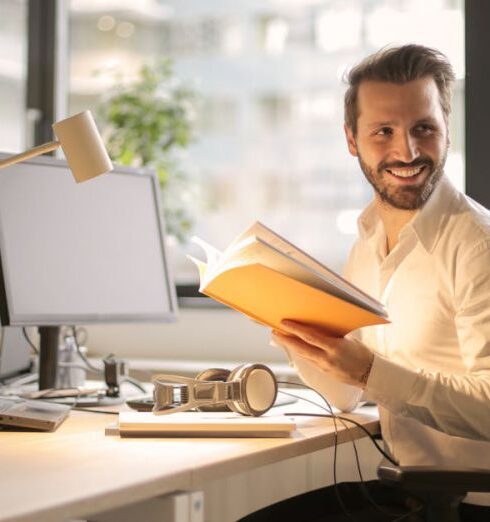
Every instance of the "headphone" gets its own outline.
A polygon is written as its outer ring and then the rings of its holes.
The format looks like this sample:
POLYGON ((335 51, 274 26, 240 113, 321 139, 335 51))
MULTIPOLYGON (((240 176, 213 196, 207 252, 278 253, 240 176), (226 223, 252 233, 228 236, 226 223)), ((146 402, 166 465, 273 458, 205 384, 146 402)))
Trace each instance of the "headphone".
POLYGON ((277 394, 277 382, 275 376, 267 366, 260 364, 244 364, 230 371, 220 368, 213 368, 205 370, 193 378, 174 375, 160 374, 151 378, 154 385, 154 404, 153 413, 158 415, 186 411, 194 408, 200 411, 231 411, 248 416, 260 416, 269 410, 274 404, 277 394))

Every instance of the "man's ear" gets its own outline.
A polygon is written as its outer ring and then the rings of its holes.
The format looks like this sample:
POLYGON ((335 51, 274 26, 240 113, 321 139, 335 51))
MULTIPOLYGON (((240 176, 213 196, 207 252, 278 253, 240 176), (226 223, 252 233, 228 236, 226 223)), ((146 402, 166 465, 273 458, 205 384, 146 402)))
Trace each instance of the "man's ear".
POLYGON ((354 156, 358 157, 358 153, 357 146, 353 132, 351 128, 345 124, 344 125, 344 130, 347 142, 349 152, 354 156))

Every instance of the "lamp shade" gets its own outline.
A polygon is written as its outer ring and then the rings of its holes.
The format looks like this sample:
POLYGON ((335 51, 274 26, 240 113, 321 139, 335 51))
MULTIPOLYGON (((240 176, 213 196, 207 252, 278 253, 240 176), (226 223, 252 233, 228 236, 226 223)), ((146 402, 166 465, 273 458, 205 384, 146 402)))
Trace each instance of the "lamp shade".
POLYGON ((53 129, 64 152, 68 164, 77 183, 82 182, 112 170, 112 164, 90 111, 85 111, 53 124, 53 129))

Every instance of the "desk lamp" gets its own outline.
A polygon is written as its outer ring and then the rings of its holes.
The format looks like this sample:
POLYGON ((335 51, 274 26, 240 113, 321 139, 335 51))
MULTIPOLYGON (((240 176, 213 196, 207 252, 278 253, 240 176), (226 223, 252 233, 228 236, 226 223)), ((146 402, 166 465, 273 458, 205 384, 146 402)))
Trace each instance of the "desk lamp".
POLYGON ((0 161, 0 169, 39 155, 52 151, 61 146, 63 150, 68 164, 76 182, 83 182, 112 170, 113 167, 90 111, 86 111, 53 124, 53 130, 59 141, 52 141, 6 159, 0 161))
MULTIPOLYGON (((77 184, 83 182, 112 170, 113 167, 90 111, 85 111, 53 124, 53 130, 59 141, 52 141, 6 159, 0 161, 0 169, 23 161, 30 158, 52 151, 61 146, 63 150, 69 167, 77 184)), ((59 327, 39 327, 40 339, 40 389, 50 388, 55 386, 58 355, 58 345, 59 327)))

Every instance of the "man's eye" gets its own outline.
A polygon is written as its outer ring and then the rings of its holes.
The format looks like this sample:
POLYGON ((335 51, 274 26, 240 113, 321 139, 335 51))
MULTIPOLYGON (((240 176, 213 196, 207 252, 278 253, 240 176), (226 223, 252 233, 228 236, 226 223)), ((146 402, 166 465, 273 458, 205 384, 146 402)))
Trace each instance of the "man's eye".
POLYGON ((421 134, 424 135, 431 134, 435 130, 433 126, 426 124, 423 124, 419 125, 414 129, 417 134, 421 134))
POLYGON ((380 136, 387 136, 392 134, 392 129, 388 127, 384 127, 379 129, 375 132, 375 135, 380 136))

